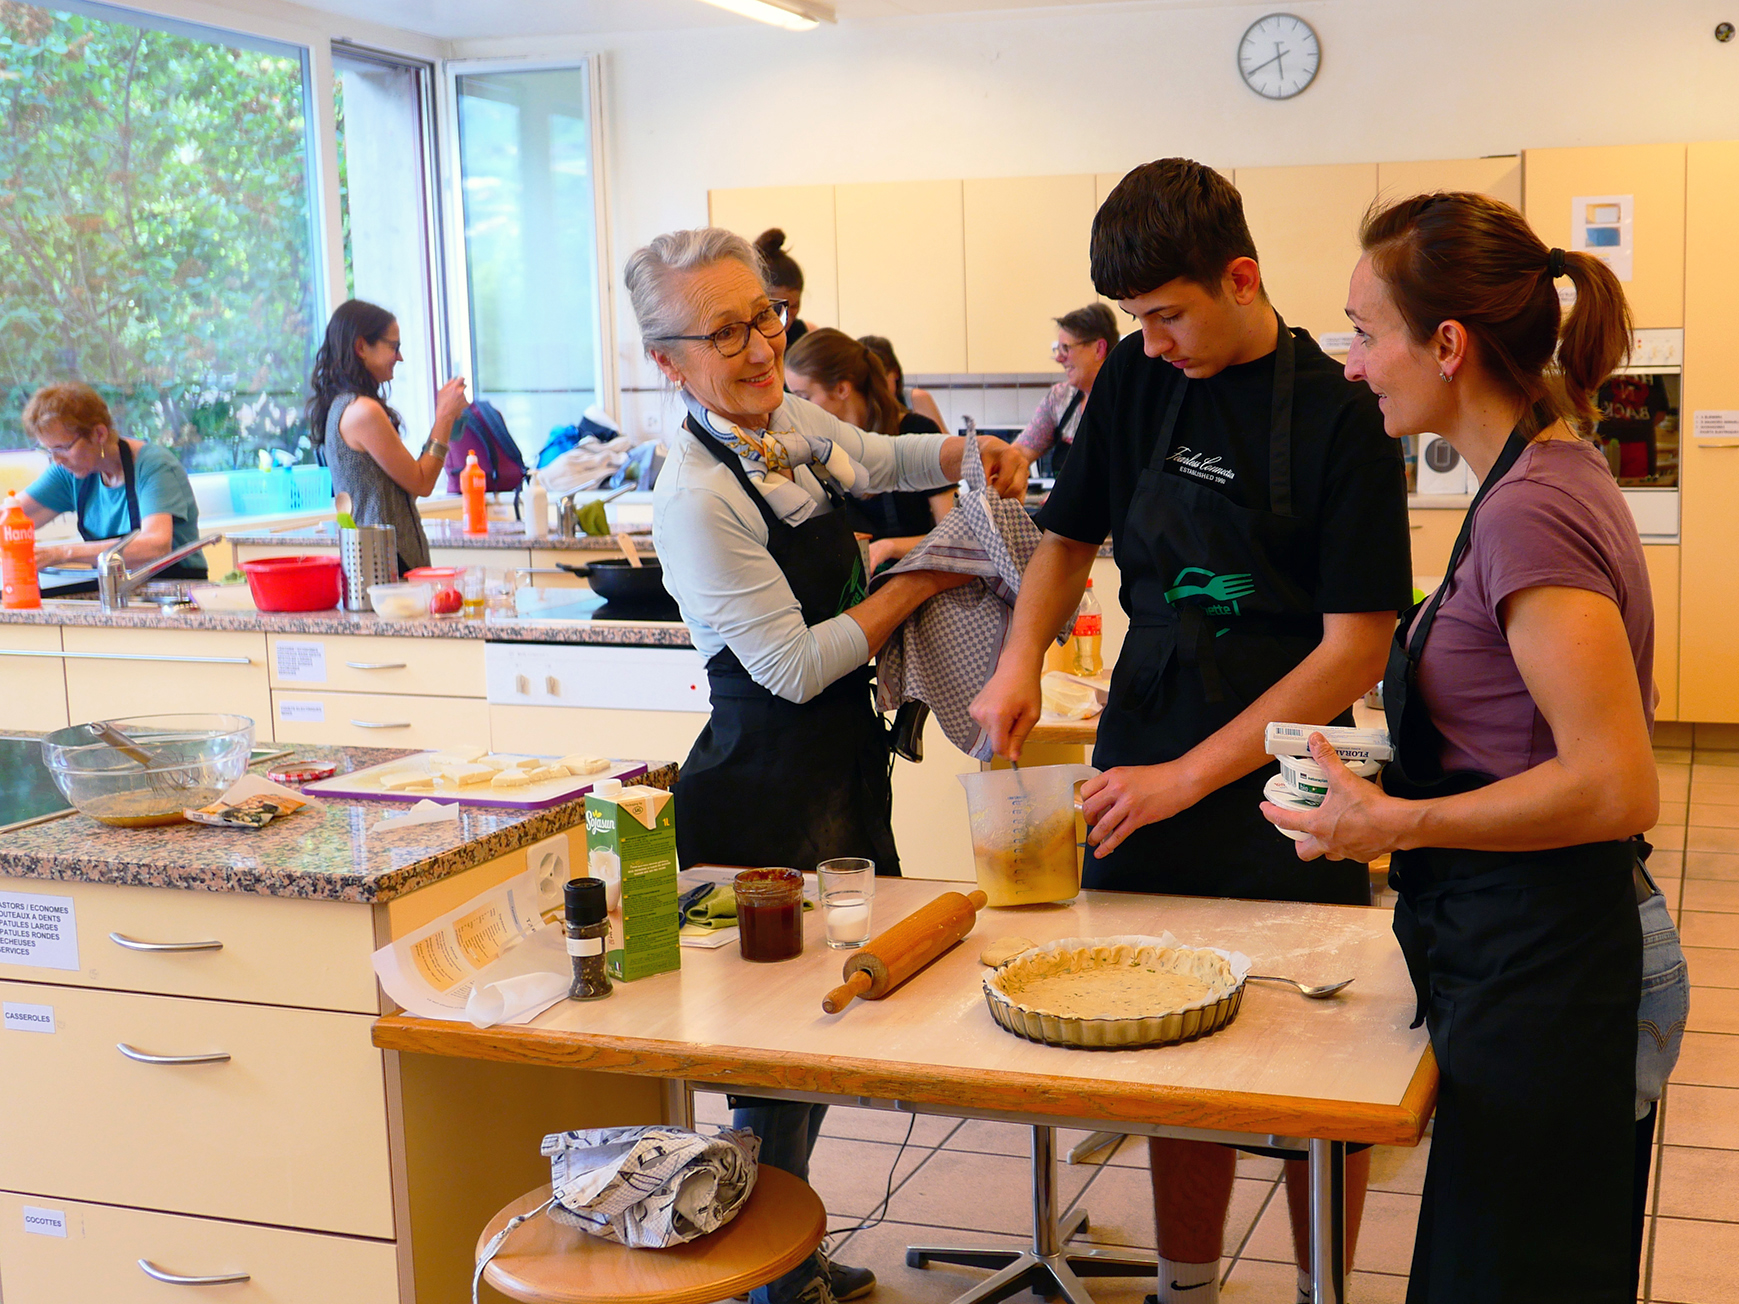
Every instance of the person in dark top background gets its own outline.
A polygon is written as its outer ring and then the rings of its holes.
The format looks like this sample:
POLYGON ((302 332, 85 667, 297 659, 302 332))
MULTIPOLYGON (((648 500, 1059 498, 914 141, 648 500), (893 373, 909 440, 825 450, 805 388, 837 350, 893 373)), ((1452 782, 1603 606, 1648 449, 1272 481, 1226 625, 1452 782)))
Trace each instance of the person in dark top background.
POLYGON ((784 250, 786 235, 781 228, 769 228, 754 240, 754 247, 761 257, 767 273, 769 295, 772 299, 785 301, 788 306, 786 333, 787 347, 795 346, 811 328, 800 317, 804 280, 802 269, 792 256, 784 250))
MULTIPOLYGON (((1139 167, 1118 185, 1094 218, 1090 247, 1094 287, 1137 320, 1141 331, 1114 348, 1092 388, 1069 459, 1037 521, 1046 533, 1027 570, 1000 664, 972 707, 1000 754, 1015 758, 1040 713, 1042 652, 1073 614, 1101 542, 1112 538, 1130 629, 1115 668, 1093 760, 1103 773, 1081 788, 1093 850, 1084 867, 1085 888, 1368 905, 1368 867, 1352 860, 1301 867, 1291 845, 1261 816, 1262 784, 1275 770, 1262 744, 1268 721, 1350 722, 1350 705, 1379 679, 1398 611, 1410 603, 1412 586, 1404 465, 1371 393, 1351 383, 1306 333, 1288 329, 1266 297, 1238 191, 1211 167, 1170 158, 1139 167)), ((1236 1153, 1213 1143, 1151 1140, 1159 1255, 1158 1298, 1168 1304, 1215 1304, 1219 1261, 1236 1153)), ((1299 1263, 1305 1263, 1306 1168, 1300 1152, 1287 1152, 1288 1191, 1299 1263)), ((1370 1163, 1365 1152, 1346 1161, 1348 1255, 1355 1240, 1370 1163)))

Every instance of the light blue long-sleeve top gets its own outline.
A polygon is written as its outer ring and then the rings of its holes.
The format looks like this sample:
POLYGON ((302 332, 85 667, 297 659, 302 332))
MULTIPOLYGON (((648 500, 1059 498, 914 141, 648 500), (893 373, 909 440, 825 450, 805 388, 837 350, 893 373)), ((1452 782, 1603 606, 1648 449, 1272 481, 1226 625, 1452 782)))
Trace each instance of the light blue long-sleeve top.
MULTIPOLYGON (((684 427, 670 441, 670 452, 655 485, 653 537, 667 590, 677 602, 696 648, 707 659, 729 645, 754 681, 779 697, 801 704, 869 660, 868 640, 854 618, 843 613, 811 627, 805 623, 799 603, 768 549, 768 524, 735 475, 684 427)), ((939 464, 945 434, 888 437, 854 428, 803 399, 789 395, 769 419, 769 426, 832 439, 868 471, 870 492, 937 489, 949 483, 939 464)), ((794 468, 793 480, 819 502, 821 511, 832 510, 821 484, 807 467, 794 468)), ((717 430, 729 429, 726 422, 709 416, 717 430)))

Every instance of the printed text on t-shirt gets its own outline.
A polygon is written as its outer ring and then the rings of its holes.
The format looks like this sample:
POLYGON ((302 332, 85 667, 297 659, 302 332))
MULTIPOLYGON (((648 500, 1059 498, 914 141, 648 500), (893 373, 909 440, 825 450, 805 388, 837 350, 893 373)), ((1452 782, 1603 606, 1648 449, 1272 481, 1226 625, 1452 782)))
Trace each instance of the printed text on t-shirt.
POLYGON ((1209 457, 1183 446, 1170 453, 1167 460, 1175 464, 1180 473, 1223 486, 1235 479, 1235 472, 1225 465, 1222 456, 1209 457))

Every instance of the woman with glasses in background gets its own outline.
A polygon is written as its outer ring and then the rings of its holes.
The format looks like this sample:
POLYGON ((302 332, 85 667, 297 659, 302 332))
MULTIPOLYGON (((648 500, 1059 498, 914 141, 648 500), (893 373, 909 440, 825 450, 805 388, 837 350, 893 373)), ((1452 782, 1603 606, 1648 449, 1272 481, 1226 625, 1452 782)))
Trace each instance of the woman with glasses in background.
MULTIPOLYGON (((666 583, 706 663, 713 711, 674 787, 680 862, 812 868, 820 861, 845 856, 870 858, 880 874, 900 872, 891 824, 890 756, 886 731, 873 708, 869 659, 922 601, 969 578, 919 570, 890 577, 870 596, 847 499, 896 490, 935 490, 959 480, 963 456, 982 456, 992 484, 1011 485, 1019 457, 994 440, 978 448, 940 433, 893 437, 865 432, 784 391, 787 305, 771 296, 762 257, 747 241, 722 229, 710 228, 662 234, 629 258, 624 278, 647 354, 679 392, 688 412, 655 486, 654 540, 666 583)), ((761 1161, 805 1178, 824 1106, 741 1098, 735 1122, 762 1137, 761 1161)), ((867 1293, 874 1279, 866 1270, 834 1268, 819 1254, 753 1295, 758 1304, 822 1304, 867 1293)))
POLYGON ((394 316, 379 306, 353 298, 335 309, 314 362, 307 408, 309 430, 332 473, 334 492, 350 495, 352 515, 359 525, 391 525, 395 530, 400 572, 429 564, 429 547, 415 499, 433 493, 444 467, 450 432, 468 405, 463 378, 450 379, 436 394, 434 425, 421 451, 413 457, 403 441, 401 416, 386 403, 385 391, 402 356, 400 325, 394 316))
POLYGON ((1100 368, 1120 338, 1115 316, 1107 305, 1097 302, 1054 319, 1058 329, 1051 356, 1064 368, 1064 378, 1049 389, 1029 424, 1013 445, 1024 457, 1030 469, 1048 450, 1051 454, 1051 476, 1058 475, 1068 455, 1088 397, 1100 368))

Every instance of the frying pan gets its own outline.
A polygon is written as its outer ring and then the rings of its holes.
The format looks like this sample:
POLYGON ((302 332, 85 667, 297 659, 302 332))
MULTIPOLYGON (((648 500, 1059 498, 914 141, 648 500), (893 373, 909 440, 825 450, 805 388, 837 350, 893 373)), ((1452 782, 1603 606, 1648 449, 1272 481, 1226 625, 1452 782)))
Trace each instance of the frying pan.
POLYGON ((654 559, 643 559, 641 567, 633 568, 625 558, 608 558, 581 565, 559 563, 561 569, 586 579, 591 589, 607 602, 636 607, 663 606, 674 605, 663 585, 661 565, 654 559))

